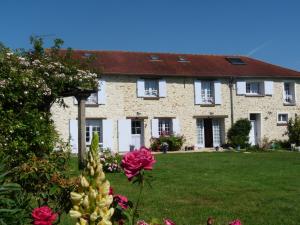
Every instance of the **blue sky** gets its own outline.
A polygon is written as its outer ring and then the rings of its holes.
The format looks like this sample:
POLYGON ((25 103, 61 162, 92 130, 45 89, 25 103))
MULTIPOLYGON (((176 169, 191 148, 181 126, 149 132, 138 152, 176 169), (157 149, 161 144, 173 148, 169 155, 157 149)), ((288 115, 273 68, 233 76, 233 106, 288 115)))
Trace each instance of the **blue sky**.
POLYGON ((48 47, 52 39, 58 37, 65 41, 65 47, 70 47, 78 49, 117 50, 209 54, 233 54, 248 55, 272 63, 295 69, 300 71, 300 1, 293 0, 179 0, 78 0, 2 0, 0 4, 1 9, 0 18, 0 41, 12 48, 29 48, 29 35, 45 35, 45 42, 48 47))

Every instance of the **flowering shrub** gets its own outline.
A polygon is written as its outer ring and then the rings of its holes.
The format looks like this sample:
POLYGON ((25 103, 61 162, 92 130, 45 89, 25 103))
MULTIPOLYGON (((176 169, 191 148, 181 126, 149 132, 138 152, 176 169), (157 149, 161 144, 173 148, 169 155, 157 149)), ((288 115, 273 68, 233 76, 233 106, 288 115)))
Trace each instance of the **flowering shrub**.
POLYGON ((172 135, 162 135, 158 138, 152 138, 151 141, 151 146, 150 148, 154 151, 162 151, 162 148, 161 148, 164 143, 167 143, 168 145, 168 151, 179 151, 182 147, 185 141, 185 140, 184 136, 180 136, 174 135, 170 134, 172 135))
POLYGON ((113 153, 109 150, 103 150, 100 156, 100 160, 103 166, 104 173, 105 172, 113 173, 116 172, 121 172, 122 169, 120 163, 121 165, 121 156, 117 153, 113 153))
POLYGON ((52 212, 52 209, 47 206, 41 206, 43 207, 35 208, 32 212, 32 214, 31 214, 34 220, 33 223, 35 225, 52 225, 55 220, 56 220, 58 215, 56 213, 52 212))
POLYGON ((239 220, 235 220, 231 222, 230 221, 229 225, 242 225, 241 221, 239 220))

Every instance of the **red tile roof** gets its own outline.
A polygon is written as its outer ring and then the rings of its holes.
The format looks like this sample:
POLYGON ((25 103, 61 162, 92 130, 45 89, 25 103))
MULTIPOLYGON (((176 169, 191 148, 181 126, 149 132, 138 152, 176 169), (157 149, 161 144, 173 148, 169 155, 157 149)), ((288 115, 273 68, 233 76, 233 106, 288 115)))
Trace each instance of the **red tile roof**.
POLYGON ((162 53, 131 52, 121 51, 96 51, 74 50, 75 57, 78 58, 84 57, 85 54, 93 54, 96 59, 91 65, 101 70, 105 74, 137 75, 162 76, 175 76, 198 77, 269 77, 300 77, 300 72, 274 65, 255 59, 243 56, 208 55, 184 54, 162 53), (234 65, 225 59, 229 57, 240 58, 246 65, 234 65), (151 60, 151 56, 157 56, 161 60, 151 60), (179 62, 180 57, 186 58, 187 62, 179 62))

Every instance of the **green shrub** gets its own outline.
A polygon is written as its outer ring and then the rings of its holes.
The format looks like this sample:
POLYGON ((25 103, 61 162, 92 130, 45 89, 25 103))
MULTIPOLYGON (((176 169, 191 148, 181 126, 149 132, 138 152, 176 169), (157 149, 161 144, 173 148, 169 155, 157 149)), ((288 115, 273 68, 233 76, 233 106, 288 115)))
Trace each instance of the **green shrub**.
POLYGON ((235 147, 239 146, 242 148, 244 148, 248 146, 249 144, 249 133, 251 129, 251 124, 249 120, 247 119, 238 119, 229 130, 227 136, 230 144, 235 147))
POLYGON ((184 136, 172 135, 162 135, 158 138, 152 138, 151 140, 151 144, 150 148, 154 151, 159 151, 161 150, 161 146, 163 143, 167 143, 168 145, 168 151, 179 151, 182 147, 185 141, 185 140, 184 136))
POLYGON ((113 173, 116 172, 120 172, 122 171, 121 164, 122 157, 117 153, 112 153, 110 149, 105 149, 101 151, 100 156, 100 160, 103 166, 104 173, 105 172, 113 173))
POLYGON ((300 116, 297 116, 293 119, 292 117, 288 122, 287 130, 286 134, 287 134, 289 138, 289 142, 291 143, 295 143, 297 145, 295 146, 300 146, 300 116))
POLYGON ((0 225, 17 225, 28 224, 29 222, 30 209, 28 204, 30 199, 28 198, 26 193, 23 193, 21 186, 18 184, 10 182, 8 178, 9 172, 6 172, 2 153, 0 156, 0 160, 1 158, 0 165, 0 225))

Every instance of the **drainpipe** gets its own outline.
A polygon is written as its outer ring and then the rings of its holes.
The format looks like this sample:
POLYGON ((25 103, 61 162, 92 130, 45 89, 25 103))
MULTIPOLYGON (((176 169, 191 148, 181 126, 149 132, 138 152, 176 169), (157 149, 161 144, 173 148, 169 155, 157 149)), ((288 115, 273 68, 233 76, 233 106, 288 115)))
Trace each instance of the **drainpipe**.
POLYGON ((233 106, 233 85, 234 81, 233 77, 230 77, 229 81, 230 95, 230 100, 231 116, 231 126, 233 125, 234 121, 233 106))

